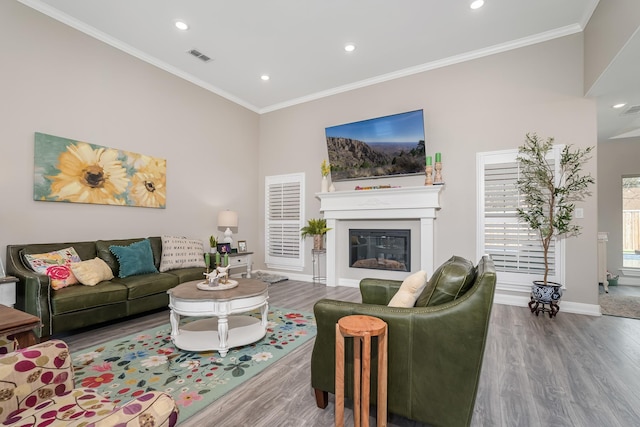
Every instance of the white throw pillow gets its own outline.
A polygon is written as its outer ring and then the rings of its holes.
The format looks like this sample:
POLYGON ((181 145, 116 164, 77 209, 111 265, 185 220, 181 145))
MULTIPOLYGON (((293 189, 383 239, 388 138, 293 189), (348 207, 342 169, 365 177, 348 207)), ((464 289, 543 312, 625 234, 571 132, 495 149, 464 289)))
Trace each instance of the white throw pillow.
POLYGON ((162 236, 162 250, 161 261, 159 271, 164 272, 175 269, 193 267, 205 267, 204 254, 204 246, 202 240, 192 239, 188 239, 184 237, 162 236))
POLYGON ((407 277, 403 282, 400 288, 388 304, 389 307, 413 307, 417 299, 425 287, 428 280, 426 272, 421 270, 407 277))

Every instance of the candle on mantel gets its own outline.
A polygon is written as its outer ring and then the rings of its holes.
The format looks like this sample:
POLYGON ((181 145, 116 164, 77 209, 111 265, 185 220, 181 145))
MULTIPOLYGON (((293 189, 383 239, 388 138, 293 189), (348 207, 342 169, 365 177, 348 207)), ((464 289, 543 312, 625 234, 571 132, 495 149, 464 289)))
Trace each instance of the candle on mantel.
POLYGON ((216 252, 215 258, 216 262, 216 266, 220 266, 220 262, 221 258, 220 257, 220 253, 218 252, 216 252))
POLYGON ((427 156, 426 159, 426 164, 427 166, 432 165, 432 156, 427 156))
POLYGON ((437 152, 436 154, 435 152, 435 161, 436 163, 441 162, 441 153, 437 152))
POLYGON ((210 255, 207 251, 207 253, 205 253, 205 262, 206 268, 209 268, 210 266, 210 255))
POLYGON ((228 253, 225 253, 224 258, 224 265, 225 267, 229 265, 229 257, 228 253))

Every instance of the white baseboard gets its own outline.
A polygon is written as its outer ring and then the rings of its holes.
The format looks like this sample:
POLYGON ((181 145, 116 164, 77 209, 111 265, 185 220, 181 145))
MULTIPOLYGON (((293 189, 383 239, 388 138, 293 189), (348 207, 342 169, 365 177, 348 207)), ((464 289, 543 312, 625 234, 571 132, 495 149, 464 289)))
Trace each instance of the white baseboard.
MULTIPOLYGON (((597 316, 601 316, 600 306, 596 304, 587 304, 561 300, 559 304, 561 312, 597 316)), ((494 303, 523 307, 528 307, 529 297, 508 295, 496 293, 494 297, 494 303)))

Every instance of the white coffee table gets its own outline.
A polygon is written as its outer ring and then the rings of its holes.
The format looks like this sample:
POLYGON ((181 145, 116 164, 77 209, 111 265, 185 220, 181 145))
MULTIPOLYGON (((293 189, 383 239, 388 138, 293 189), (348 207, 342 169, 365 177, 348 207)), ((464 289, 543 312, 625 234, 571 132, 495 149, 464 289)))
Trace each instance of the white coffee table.
POLYGON ((189 351, 202 351, 217 350, 221 357, 225 357, 229 349, 252 343, 261 339, 266 333, 268 305, 268 285, 260 281, 249 279, 236 279, 240 282, 237 287, 231 289, 210 291, 198 289, 196 285, 202 281, 195 281, 183 283, 168 291, 170 300, 169 306, 171 310, 170 321, 172 329, 171 336, 174 343, 178 348, 189 351), (180 326, 180 316, 199 317, 203 318, 180 326), (261 319, 252 316, 240 314, 260 308, 261 319))

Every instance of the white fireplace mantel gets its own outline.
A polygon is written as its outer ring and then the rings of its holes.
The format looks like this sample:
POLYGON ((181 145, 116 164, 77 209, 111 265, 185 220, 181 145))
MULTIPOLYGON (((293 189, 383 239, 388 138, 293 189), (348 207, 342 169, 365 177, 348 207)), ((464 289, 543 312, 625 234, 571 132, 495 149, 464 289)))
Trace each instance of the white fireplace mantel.
POLYGON ((430 272, 434 271, 434 221, 436 217, 436 212, 440 209, 439 196, 443 186, 417 186, 396 188, 317 193, 316 196, 321 202, 320 210, 327 221, 327 227, 332 229, 327 233, 326 261, 327 267, 327 286, 336 286, 340 284, 339 274, 337 270, 337 250, 336 229, 339 221, 392 219, 405 220, 420 220, 420 269, 430 272))

